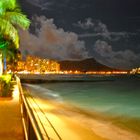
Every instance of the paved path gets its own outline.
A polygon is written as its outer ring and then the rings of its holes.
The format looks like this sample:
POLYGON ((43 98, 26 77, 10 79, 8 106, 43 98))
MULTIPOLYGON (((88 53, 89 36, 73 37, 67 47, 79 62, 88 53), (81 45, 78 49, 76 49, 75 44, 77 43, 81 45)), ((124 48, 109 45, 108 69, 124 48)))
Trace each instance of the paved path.
POLYGON ((16 85, 14 87, 13 97, 12 99, 8 98, 0 98, 0 140, 21 140, 25 139, 23 137, 23 132, 21 116, 20 111, 18 89, 16 85))

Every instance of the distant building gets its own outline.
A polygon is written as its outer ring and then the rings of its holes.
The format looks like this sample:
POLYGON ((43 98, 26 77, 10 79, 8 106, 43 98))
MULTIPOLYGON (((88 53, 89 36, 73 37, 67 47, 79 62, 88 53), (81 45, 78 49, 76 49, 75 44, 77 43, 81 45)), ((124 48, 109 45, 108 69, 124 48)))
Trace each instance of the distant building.
POLYGON ((130 74, 140 74, 140 67, 138 68, 132 69, 130 72, 130 74))
POLYGON ((23 71, 25 68, 25 61, 18 61, 17 64, 17 69, 15 70, 19 71, 23 71))
POLYGON ((56 61, 48 59, 44 59, 34 56, 30 56, 29 54, 26 58, 26 61, 18 61, 18 64, 17 71, 25 71, 25 70, 29 72, 37 72, 41 73, 50 72, 56 72, 60 70, 60 64, 56 61))

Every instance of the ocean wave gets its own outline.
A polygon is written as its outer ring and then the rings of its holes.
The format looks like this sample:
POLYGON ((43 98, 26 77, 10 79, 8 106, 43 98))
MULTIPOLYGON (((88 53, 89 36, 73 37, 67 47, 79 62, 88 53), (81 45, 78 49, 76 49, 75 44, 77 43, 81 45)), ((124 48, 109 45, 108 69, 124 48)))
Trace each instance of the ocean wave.
POLYGON ((53 91, 46 88, 41 87, 41 85, 28 84, 24 84, 24 86, 30 90, 31 94, 35 95, 33 96, 38 96, 38 97, 46 99, 50 99, 55 100, 61 102, 64 100, 62 98, 59 94, 59 93, 53 91))

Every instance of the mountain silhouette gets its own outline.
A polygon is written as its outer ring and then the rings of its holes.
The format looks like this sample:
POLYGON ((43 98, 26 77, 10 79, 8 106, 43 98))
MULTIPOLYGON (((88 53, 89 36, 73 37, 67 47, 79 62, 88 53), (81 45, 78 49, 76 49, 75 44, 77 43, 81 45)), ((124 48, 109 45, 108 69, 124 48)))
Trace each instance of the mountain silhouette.
POLYGON ((117 70, 115 69, 114 69, 105 65, 102 64, 98 62, 93 58, 87 58, 89 59, 79 60, 81 61, 69 60, 59 61, 60 66, 60 70, 64 71, 67 70, 65 71, 73 70, 71 71, 76 71, 76 70, 84 72, 89 71, 108 71, 117 70))

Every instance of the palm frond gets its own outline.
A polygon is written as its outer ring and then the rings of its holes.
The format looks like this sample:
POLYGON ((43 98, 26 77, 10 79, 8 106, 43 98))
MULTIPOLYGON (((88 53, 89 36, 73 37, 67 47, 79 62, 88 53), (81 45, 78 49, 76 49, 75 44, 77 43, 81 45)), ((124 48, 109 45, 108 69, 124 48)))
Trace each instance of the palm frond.
POLYGON ((17 5, 16 0, 0 0, 0 6, 2 11, 5 11, 9 9, 10 10, 16 9, 15 8, 17 5))
POLYGON ((5 41, 0 41, 0 48, 1 50, 7 47, 8 47, 9 43, 5 41))
POLYGON ((24 29, 28 29, 30 24, 30 20, 25 16, 27 15, 22 14, 19 10, 18 12, 16 11, 9 11, 4 13, 6 14, 2 17, 7 20, 14 25, 18 25, 19 27, 24 29))
POLYGON ((12 24, 8 21, 2 18, 0 18, 0 34, 3 35, 3 38, 8 40, 11 41, 12 41, 12 42, 15 46, 17 49, 19 46, 19 38, 17 30, 16 30, 12 24))

